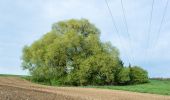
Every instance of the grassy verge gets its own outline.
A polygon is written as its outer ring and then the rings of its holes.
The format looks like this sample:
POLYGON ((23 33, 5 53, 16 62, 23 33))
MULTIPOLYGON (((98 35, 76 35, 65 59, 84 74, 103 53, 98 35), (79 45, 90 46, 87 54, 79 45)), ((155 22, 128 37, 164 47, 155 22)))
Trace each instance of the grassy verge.
POLYGON ((170 80, 150 80, 150 83, 143 84, 137 85, 121 86, 86 86, 89 88, 99 88, 104 89, 119 90, 131 91, 136 92, 146 93, 157 94, 166 95, 170 95, 170 80))

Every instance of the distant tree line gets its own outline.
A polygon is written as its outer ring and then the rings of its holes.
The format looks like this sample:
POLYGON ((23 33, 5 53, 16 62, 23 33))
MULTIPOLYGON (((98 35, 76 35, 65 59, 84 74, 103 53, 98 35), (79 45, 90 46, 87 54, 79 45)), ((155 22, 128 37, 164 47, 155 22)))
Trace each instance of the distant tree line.
POLYGON ((148 75, 147 71, 146 71, 141 68, 137 66, 133 66, 125 67, 123 63, 119 57, 119 52, 116 47, 112 46, 110 42, 101 42, 100 37, 100 31, 92 24, 88 20, 84 19, 79 20, 73 19, 67 21, 63 21, 53 24, 51 31, 46 34, 41 38, 33 43, 33 44, 29 46, 25 46, 23 50, 22 61, 22 68, 30 71, 32 81, 48 83, 52 85, 73 85, 77 86, 82 85, 119 85, 136 84, 148 82, 148 75))

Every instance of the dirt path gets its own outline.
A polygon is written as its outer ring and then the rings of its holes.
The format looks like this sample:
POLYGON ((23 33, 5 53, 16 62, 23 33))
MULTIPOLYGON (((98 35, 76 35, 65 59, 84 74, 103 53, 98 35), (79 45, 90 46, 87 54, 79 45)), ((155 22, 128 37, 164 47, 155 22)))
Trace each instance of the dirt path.
POLYGON ((153 94, 137 93, 124 91, 112 90, 99 89, 85 88, 66 87, 53 87, 40 85, 29 82, 20 78, 14 77, 0 77, 0 100, 170 100, 170 96, 155 95, 153 94))

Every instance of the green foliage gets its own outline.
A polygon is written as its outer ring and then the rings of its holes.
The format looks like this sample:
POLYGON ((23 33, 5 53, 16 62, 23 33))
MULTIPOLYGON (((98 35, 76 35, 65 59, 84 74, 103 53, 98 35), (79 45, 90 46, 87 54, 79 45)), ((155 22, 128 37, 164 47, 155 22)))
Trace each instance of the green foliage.
POLYGON ((130 69, 125 67, 126 68, 122 68, 120 72, 119 74, 118 72, 118 83, 124 85, 129 84, 130 80, 130 69))
MULTIPOLYGON (((30 72, 34 81, 50 83, 49 84, 53 85, 55 84, 60 85, 109 85, 116 84, 118 80, 118 73, 123 74, 124 71, 120 73, 121 69, 123 68, 123 64, 119 57, 119 53, 117 49, 108 42, 104 43, 100 41, 100 31, 92 24, 88 20, 84 19, 78 20, 72 19, 67 21, 63 21, 53 24, 52 31, 49 32, 29 46, 25 46, 23 50, 22 65, 23 69, 28 69, 30 72)), ((122 79, 121 81, 127 80, 123 78, 124 75, 121 75, 122 79)))
POLYGON ((110 55, 106 54, 98 54, 96 55, 95 55, 91 57, 90 57, 82 62, 80 66, 80 77, 79 75, 80 79, 80 84, 85 85, 101 85, 110 84, 110 85, 114 83, 115 82, 114 78, 116 70, 116 67, 119 67, 117 66, 119 61, 115 61, 118 59, 113 59, 110 55))
POLYGON ((149 81, 148 76, 148 75, 147 71, 144 70, 139 67, 135 66, 136 67, 130 67, 130 75, 131 83, 134 84, 145 83, 149 81))
POLYGON ((57 23, 54 23, 52 27, 52 31, 53 30, 59 33, 64 34, 68 32, 73 31, 79 34, 82 34, 84 36, 88 36, 90 34, 94 34, 99 35, 100 33, 100 31, 92 24, 86 19, 77 20, 75 19, 70 19, 72 20, 65 21, 61 21, 57 23))

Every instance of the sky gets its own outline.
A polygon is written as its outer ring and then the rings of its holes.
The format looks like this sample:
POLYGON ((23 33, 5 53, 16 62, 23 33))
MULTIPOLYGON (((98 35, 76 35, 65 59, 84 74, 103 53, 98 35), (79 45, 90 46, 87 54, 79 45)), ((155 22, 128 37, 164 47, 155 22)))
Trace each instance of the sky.
POLYGON ((168 11, 170 11, 170 3, 167 7, 167 11, 164 18, 162 25, 161 22, 166 4, 167 0, 155 0, 153 8, 153 13, 151 23, 149 29, 150 15, 151 17, 152 0, 123 0, 123 6, 125 10, 125 16, 127 24, 127 27, 123 16, 123 10, 121 6, 121 0, 107 0, 110 8, 112 12, 118 32, 116 30, 113 24, 112 19, 106 4, 104 0, 0 0, 0 74, 10 74, 27 75, 30 73, 26 70, 22 70, 21 65, 22 48, 26 45, 29 45, 38 39, 51 30, 51 25, 56 22, 60 21, 67 20, 74 18, 77 19, 86 18, 98 28, 100 29, 101 33, 101 38, 102 42, 109 41, 115 46, 119 49, 121 58, 126 65, 130 64, 140 66, 148 71, 150 77, 170 77, 170 25, 170 14, 168 11), (159 32, 160 24, 161 26, 161 31, 159 32), (150 28, 150 32, 148 31, 150 28))

